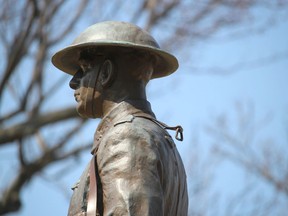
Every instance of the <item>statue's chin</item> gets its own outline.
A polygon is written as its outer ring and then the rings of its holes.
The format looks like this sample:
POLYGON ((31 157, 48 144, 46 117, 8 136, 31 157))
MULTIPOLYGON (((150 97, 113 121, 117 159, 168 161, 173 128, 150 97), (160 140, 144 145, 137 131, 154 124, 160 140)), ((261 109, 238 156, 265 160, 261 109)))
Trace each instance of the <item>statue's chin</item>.
POLYGON ((80 102, 78 102, 76 109, 76 110, 80 116, 84 118, 88 118, 87 114, 86 113, 84 107, 84 105, 81 100, 80 102))
POLYGON ((98 115, 96 110, 92 110, 92 107, 90 103, 89 103, 85 105, 84 104, 82 101, 79 101, 77 106, 76 109, 79 115, 83 118, 100 118, 100 115, 98 115))

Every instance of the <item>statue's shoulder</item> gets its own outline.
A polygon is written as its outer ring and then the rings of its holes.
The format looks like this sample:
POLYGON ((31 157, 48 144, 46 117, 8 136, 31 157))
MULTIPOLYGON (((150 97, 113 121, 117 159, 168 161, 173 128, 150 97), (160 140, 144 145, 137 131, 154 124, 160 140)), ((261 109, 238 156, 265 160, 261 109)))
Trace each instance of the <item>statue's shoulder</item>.
POLYGON ((150 115, 145 113, 141 113, 143 114, 130 115, 114 124, 114 126, 126 123, 130 123, 137 122, 137 124, 132 126, 138 127, 137 126, 137 125, 141 127, 139 128, 144 128, 147 130, 149 127, 149 131, 164 135, 165 139, 167 137, 172 139, 170 135, 167 131, 168 130, 172 130, 176 132, 175 137, 178 141, 183 141, 183 129, 180 125, 174 126, 169 126, 150 115))
POLYGON ((116 121, 114 123, 114 127, 116 127, 122 125, 127 125, 127 126, 132 124, 135 128, 136 125, 148 124, 152 124, 152 125, 157 122, 158 122, 155 118, 148 114, 142 113, 144 114, 130 114, 126 116, 122 117, 116 121))
POLYGON ((150 119, 154 118, 150 115, 149 118, 143 118, 138 116, 140 115, 133 114, 129 114, 118 119, 113 123, 113 127, 109 132, 113 134, 131 135, 134 134, 135 136, 139 134, 144 135, 142 134, 149 133, 153 133, 157 131, 158 131, 159 134, 159 130, 162 131, 162 129, 150 119))
POLYGON ((135 118, 135 116, 131 114, 124 116, 119 119, 118 120, 114 122, 114 127, 128 123, 132 123, 135 118))

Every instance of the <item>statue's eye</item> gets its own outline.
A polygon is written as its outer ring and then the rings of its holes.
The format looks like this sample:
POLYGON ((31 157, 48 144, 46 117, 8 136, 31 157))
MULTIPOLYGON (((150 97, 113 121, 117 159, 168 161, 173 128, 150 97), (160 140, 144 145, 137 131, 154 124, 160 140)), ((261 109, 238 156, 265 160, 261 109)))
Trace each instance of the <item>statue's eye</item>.
POLYGON ((78 63, 83 73, 84 76, 91 68, 91 62, 88 60, 84 58, 80 58, 78 61, 78 63))
POLYGON ((84 70, 80 69, 74 74, 74 78, 78 81, 80 81, 83 76, 83 71, 84 70))
POLYGON ((89 66, 91 65, 85 64, 81 64, 81 68, 84 76, 87 72, 88 72, 91 67, 89 66))

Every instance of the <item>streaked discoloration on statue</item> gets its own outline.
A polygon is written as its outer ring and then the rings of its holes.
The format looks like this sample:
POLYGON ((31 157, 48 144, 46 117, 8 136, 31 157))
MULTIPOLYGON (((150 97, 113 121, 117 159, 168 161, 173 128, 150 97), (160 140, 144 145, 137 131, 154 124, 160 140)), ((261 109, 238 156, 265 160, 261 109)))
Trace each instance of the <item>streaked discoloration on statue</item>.
POLYGON ((96 24, 90 27, 77 37, 72 45, 56 53, 52 59, 53 64, 61 70, 73 76, 69 86, 75 90, 75 98, 78 104, 77 110, 81 116, 91 118, 98 118, 102 119, 95 133, 92 151, 93 158, 83 173, 79 181, 73 188, 74 192, 71 201, 68 215, 121 215, 158 216, 162 215, 169 216, 187 216, 188 201, 185 170, 180 156, 172 139, 165 129, 175 130, 178 139, 182 139, 182 130, 181 126, 169 127, 157 120, 146 98, 145 88, 149 80, 166 76, 174 72, 178 67, 177 59, 172 55, 162 50, 152 36, 138 27, 129 23, 109 21, 96 24))

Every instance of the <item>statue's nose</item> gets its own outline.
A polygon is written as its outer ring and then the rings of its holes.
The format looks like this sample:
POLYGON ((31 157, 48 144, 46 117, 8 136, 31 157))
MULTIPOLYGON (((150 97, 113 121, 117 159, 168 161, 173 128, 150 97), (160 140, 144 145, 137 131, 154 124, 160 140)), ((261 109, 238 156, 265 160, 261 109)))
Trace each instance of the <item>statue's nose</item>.
POLYGON ((82 70, 78 70, 74 75, 72 79, 70 80, 69 84, 70 88, 74 89, 75 90, 79 88, 80 86, 80 81, 82 77, 82 70))

